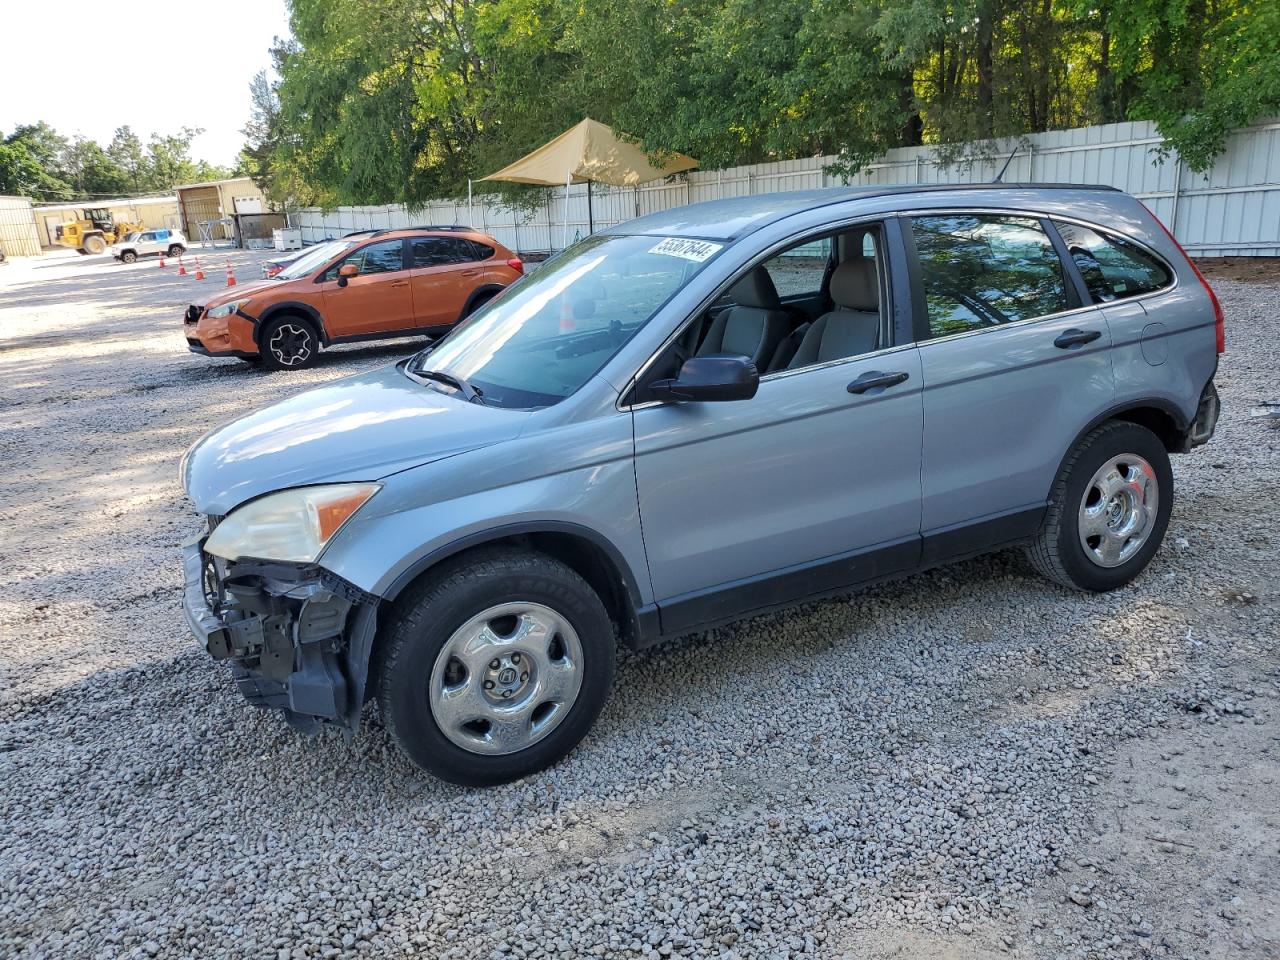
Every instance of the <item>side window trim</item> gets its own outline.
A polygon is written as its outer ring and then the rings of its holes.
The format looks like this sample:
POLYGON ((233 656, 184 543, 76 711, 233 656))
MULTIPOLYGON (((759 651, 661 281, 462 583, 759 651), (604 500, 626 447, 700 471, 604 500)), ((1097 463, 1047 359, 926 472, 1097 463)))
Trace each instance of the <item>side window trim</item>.
MULTIPOLYGON (((673 332, 640 366, 620 393, 616 408, 623 411, 661 405, 658 401, 635 402, 635 394, 651 366, 735 284, 752 270, 793 246, 807 241, 840 234, 861 226, 879 226, 882 246, 880 259, 889 281, 882 284, 881 297, 889 296, 889 336, 893 341, 870 353, 816 364, 794 370, 781 370, 761 375, 762 381, 830 367, 914 346, 910 338, 902 339, 902 330, 910 330, 909 301, 903 300, 901 294, 905 290, 907 265, 902 248, 903 232, 897 223, 900 218, 887 212, 873 215, 864 215, 824 226, 820 229, 808 228, 775 243, 740 268, 678 324, 673 332)), ((881 308, 882 320, 886 313, 883 302, 881 308)))
POLYGON ((1092 299, 1085 282, 1066 244, 1052 219, 1044 216, 1040 221, 1042 227, 1050 238, 1061 262, 1064 276, 1069 285, 1069 292, 1076 307, 1092 306, 1092 299))

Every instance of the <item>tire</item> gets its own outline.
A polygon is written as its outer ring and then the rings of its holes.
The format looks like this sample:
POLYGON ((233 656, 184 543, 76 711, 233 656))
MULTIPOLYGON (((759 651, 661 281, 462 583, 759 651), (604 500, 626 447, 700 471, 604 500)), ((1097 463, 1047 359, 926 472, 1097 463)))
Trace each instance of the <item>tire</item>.
POLYGON ((381 713, 395 743, 416 766, 446 781, 467 786, 488 786, 511 781, 546 768, 569 754, 592 726, 607 697, 614 672, 614 627, 599 597, 580 576, 564 564, 540 553, 510 549, 483 549, 468 554, 434 572, 400 598, 379 640, 377 679, 381 713), (455 655, 471 645, 468 664, 455 655))
POLYGON ((475 313, 493 299, 497 291, 493 291, 478 296, 468 305, 459 321, 466 319, 475 313))
POLYGON ((130 264, 137 262, 137 254, 132 251, 125 251, 120 258, 123 263, 130 264))
POLYGON ((107 249, 105 239, 99 235, 90 235, 85 238, 83 246, 87 254, 98 255, 102 254, 107 249))
POLYGON ((185 247, 180 244, 173 244, 168 249, 167 256, 171 258, 175 258, 185 253, 185 247))
POLYGON ((1087 434, 1065 460, 1052 487, 1049 506, 1038 535, 1026 552, 1038 572, 1064 586, 1095 593, 1113 590, 1130 582, 1143 571, 1159 548, 1168 525, 1174 494, 1173 478, 1168 454, 1161 440, 1146 428, 1123 421, 1108 421, 1087 434))
POLYGON ((261 328, 258 341, 259 351, 264 367, 273 370, 298 370, 308 368, 316 362, 320 348, 320 340, 315 328, 310 321, 292 314, 287 314, 267 321, 261 328))
POLYGON ((77 248, 77 253, 83 256, 88 256, 89 251, 83 248, 77 248))

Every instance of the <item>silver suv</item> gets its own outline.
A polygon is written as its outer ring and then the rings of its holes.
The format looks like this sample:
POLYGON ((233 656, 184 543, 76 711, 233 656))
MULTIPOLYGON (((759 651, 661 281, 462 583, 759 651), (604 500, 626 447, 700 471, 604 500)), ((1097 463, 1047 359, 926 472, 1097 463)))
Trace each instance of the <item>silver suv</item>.
POLYGON ((1118 588, 1142 572, 1163 540, 1174 495, 1169 457, 1209 440, 1220 409, 1212 380, 1223 345, 1223 315, 1210 287, 1161 225, 1138 200, 1105 187, 1041 186, 840 189, 717 200, 638 219, 582 241, 510 288, 432 348, 395 365, 303 393, 212 431, 186 454, 182 479, 209 531, 186 546, 186 618, 211 655, 228 662, 243 694, 307 731, 327 722, 355 732, 365 700, 376 698, 392 737, 418 766, 459 784, 493 784, 529 774, 564 757, 589 730, 611 687, 616 635, 631 648, 996 548, 1024 543, 1034 565, 1053 582, 1093 592, 1118 588))

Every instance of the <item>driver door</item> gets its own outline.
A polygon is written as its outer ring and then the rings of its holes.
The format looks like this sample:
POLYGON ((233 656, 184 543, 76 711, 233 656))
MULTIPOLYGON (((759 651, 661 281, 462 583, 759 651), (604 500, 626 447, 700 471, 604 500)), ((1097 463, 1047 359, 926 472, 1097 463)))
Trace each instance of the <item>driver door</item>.
POLYGON ((330 339, 353 338, 414 327, 413 298, 409 273, 406 268, 404 240, 398 238, 373 242, 357 248, 325 270, 319 282, 323 299, 325 328, 330 339), (338 275, 339 268, 347 264, 357 265, 359 273, 342 284, 338 275))
MULTIPOLYGON (((764 374, 754 399, 725 402, 642 402, 633 407, 636 476, 644 541, 664 633, 674 633, 914 567, 919 559, 923 411, 920 351, 909 343, 824 358, 764 374), (857 381, 888 374, 906 376, 891 386, 859 392, 857 381)), ((825 295, 825 264, 820 257, 798 258, 793 247, 764 264, 778 288, 801 283, 800 269, 812 270, 813 295, 825 295)), ((883 319, 894 315, 877 235, 875 242, 883 319)))

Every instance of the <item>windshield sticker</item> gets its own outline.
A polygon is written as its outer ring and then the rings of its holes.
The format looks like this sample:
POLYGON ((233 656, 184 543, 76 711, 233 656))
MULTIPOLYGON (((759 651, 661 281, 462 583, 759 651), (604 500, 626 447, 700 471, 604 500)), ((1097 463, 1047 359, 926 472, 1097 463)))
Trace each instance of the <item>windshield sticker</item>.
POLYGON ((649 253, 678 257, 698 263, 704 262, 721 249, 723 245, 703 240, 674 238, 668 238, 663 240, 650 249, 649 253))

